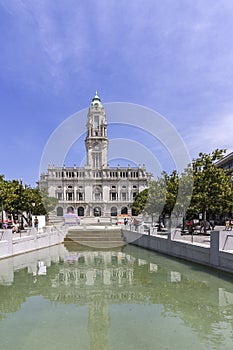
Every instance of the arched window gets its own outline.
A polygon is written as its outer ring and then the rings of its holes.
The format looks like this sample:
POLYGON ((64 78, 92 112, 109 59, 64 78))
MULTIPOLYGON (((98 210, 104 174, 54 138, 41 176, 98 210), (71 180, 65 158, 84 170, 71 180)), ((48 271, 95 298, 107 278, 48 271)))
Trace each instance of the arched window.
POLYGON ((116 207, 112 207, 111 210, 111 216, 117 216, 117 208, 116 207))
POLYGON ((96 186, 93 191, 94 200, 96 201, 100 201, 102 198, 102 188, 100 186, 96 186))
POLYGON ((126 207, 122 207, 121 210, 121 214, 128 214, 128 208, 126 207))
POLYGON ((94 216, 96 217, 101 216, 101 208, 99 207, 95 207, 93 211, 94 216))
POLYGON ((70 206, 70 207, 67 208, 67 213, 73 213, 74 212, 74 208, 70 206))
POLYGON ((78 216, 82 217, 80 216, 84 216, 84 208, 82 207, 78 207, 78 208, 77 212, 78 216))
POLYGON ((63 208, 62 207, 58 207, 57 210, 57 216, 63 216, 63 208))

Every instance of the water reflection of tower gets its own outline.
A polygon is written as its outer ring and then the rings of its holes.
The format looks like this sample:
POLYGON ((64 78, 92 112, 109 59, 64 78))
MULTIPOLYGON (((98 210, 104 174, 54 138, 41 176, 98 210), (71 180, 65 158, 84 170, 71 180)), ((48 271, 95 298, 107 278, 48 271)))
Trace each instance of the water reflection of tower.
POLYGON ((106 300, 95 300, 89 305, 88 322, 88 332, 90 339, 90 350, 108 350, 109 348, 108 334, 109 326, 109 302, 106 300))
MULTIPOLYGON (((98 252, 85 252, 79 253, 76 260, 74 254, 66 260, 72 262, 72 266, 67 265, 61 270, 58 279, 59 283, 63 280, 65 285, 69 287, 69 292, 71 297, 77 295, 80 303, 88 305, 88 324, 87 328, 90 339, 90 350, 109 350, 109 342, 108 338, 110 325, 109 312, 109 305, 123 299, 128 299, 128 295, 126 291, 133 281, 133 263, 132 258, 128 255, 118 251, 112 252, 98 252), (85 293, 82 292, 85 285, 85 293), (77 289, 74 292, 73 288, 77 289)), ((66 298, 70 297, 66 294, 66 298)))

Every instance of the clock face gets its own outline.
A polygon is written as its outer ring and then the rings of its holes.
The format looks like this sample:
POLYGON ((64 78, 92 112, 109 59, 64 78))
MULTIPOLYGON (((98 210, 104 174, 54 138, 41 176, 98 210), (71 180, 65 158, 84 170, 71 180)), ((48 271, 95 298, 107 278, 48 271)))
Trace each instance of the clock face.
POLYGON ((98 144, 94 145, 94 150, 98 151, 100 148, 98 144))

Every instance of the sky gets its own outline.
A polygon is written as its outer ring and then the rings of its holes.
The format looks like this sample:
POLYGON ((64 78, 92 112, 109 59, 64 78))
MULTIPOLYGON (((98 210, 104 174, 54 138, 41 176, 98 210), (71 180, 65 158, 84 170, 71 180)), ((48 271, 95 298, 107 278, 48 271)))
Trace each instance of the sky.
MULTIPOLYGON (((233 150, 233 2, 228 0, 123 0, 63 0, 0 0, 0 24, 1 42, 0 65, 1 165, 0 172, 7 179, 22 179, 24 183, 34 186, 39 179, 41 158, 47 144, 54 132, 68 118, 80 111, 86 112, 97 89, 103 105, 118 102, 140 105, 157 112, 173 126, 182 139, 192 159, 198 156, 199 152, 211 152, 217 148, 227 149, 227 154, 233 150)), ((109 138, 129 140, 133 139, 144 146, 148 152, 156 152, 154 141, 135 128, 130 131, 123 125, 109 124, 109 138)), ((79 164, 85 152, 82 135, 82 146, 71 149, 66 160, 67 165, 79 164)), ((145 119, 145 128, 150 127, 145 119)), ((121 153, 118 158, 125 157, 121 153)), ((135 119, 136 127, 139 121, 135 119)))

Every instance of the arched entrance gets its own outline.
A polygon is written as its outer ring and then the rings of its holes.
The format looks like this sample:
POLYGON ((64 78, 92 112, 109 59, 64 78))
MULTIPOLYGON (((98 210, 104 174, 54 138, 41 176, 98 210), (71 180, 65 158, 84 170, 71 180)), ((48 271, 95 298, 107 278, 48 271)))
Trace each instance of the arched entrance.
POLYGON ((82 217, 80 216, 84 216, 84 208, 81 206, 80 208, 79 206, 77 212, 78 216, 82 217))
POLYGON ((94 216, 96 217, 101 216, 101 208, 99 207, 95 207, 93 211, 94 216))
POLYGON ((74 213, 74 208, 71 206, 67 208, 67 213, 74 213))
POLYGON ((63 216, 63 208, 62 207, 58 207, 57 210, 57 216, 63 216))
POLYGON ((111 216, 117 216, 117 207, 113 206, 115 207, 111 207, 111 216))
POLYGON ((126 207, 122 207, 121 210, 121 214, 128 214, 128 208, 126 207))

